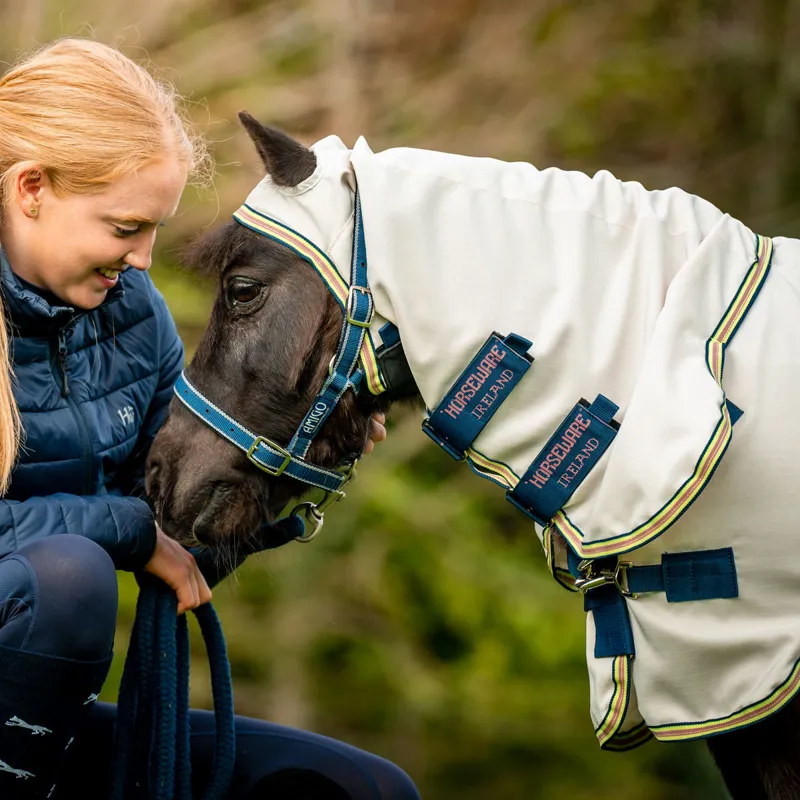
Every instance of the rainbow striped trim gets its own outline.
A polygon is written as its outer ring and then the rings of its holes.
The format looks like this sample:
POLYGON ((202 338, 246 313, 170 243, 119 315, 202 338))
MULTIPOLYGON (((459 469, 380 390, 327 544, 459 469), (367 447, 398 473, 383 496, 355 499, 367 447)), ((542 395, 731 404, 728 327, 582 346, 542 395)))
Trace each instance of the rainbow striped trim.
POLYGON ((618 733, 611 739, 607 741, 603 747, 604 750, 615 752, 622 752, 631 750, 644 744, 654 737, 645 722, 641 722, 630 730, 618 733))
POLYGON ((560 567, 555 567, 551 572, 555 580, 564 588, 571 592, 577 592, 578 590, 575 585, 575 578, 569 571, 560 567))
POLYGON ((488 479, 507 489, 513 489, 519 481, 519 477, 507 464, 490 459, 486 456, 473 448, 469 448, 466 452, 466 460, 475 473, 481 477, 488 479))
MULTIPOLYGON (((582 557, 593 558, 623 553, 642 546, 659 536, 678 520, 704 489, 726 451, 731 439, 733 426, 727 406, 724 400, 721 407, 721 418, 704 450, 696 463, 694 472, 663 507, 645 523, 626 533, 597 542, 583 543, 583 532, 572 522, 563 510, 557 513, 551 523, 582 557)), ((757 236, 757 259, 748 271, 727 310, 706 344, 706 362, 710 372, 721 388, 726 347, 734 336, 756 298, 769 272, 773 248, 771 239, 757 236)))
MULTIPOLYGON (((341 308, 345 310, 349 290, 349 286, 328 256, 312 242, 298 232, 244 204, 232 216, 242 225, 287 247, 309 263, 314 268, 341 308)), ((386 388, 381 378, 374 346, 369 329, 363 339, 360 359, 369 391, 376 395, 385 392, 386 388)))
POLYGON ((630 679, 631 665, 631 656, 627 655, 615 656, 612 665, 612 675, 614 683, 614 690, 605 717, 595 731, 597 737, 601 747, 605 748, 607 743, 613 739, 623 722, 629 705, 631 683, 630 679))
POLYGON ((555 577, 555 554, 554 550, 555 546, 554 539, 551 526, 549 525, 544 528, 542 535, 542 542, 547 566, 553 576, 555 577))
POLYGON ((797 661, 786 681, 780 685, 768 696, 726 717, 697 723, 680 723, 649 727, 657 739, 664 741, 676 741, 707 737, 712 735, 725 733, 757 723, 779 710, 796 695, 800 687, 800 661, 797 661))
POLYGON ((555 552, 556 542, 552 527, 549 525, 544 528, 542 535, 542 545, 544 550, 547 566, 553 578, 563 587, 571 592, 577 592, 578 590, 575 585, 575 577, 565 568, 557 565, 555 552))

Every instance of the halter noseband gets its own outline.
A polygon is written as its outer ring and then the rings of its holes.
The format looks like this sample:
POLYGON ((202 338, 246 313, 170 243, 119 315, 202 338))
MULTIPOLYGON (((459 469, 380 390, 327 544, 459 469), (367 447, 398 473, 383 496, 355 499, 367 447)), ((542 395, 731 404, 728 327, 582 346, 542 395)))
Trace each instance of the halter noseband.
POLYGON ((329 377, 313 401, 290 442, 285 448, 273 441, 250 431, 210 401, 192 385, 183 370, 173 390, 186 407, 221 436, 246 453, 249 461, 271 476, 285 475, 323 490, 326 494, 319 503, 304 501, 295 506, 292 513, 302 516, 311 529, 296 539, 304 542, 311 541, 322 526, 324 510, 345 496, 343 488, 354 476, 360 453, 343 467, 332 469, 309 463, 305 458, 316 435, 348 389, 357 391, 363 379, 372 395, 382 393, 386 388, 381 376, 374 347, 368 329, 374 316, 374 305, 367 278, 367 257, 359 196, 356 191, 351 280, 349 286, 328 256, 312 242, 295 231, 245 204, 234 213, 233 218, 242 225, 287 247, 309 263, 317 272, 343 311, 344 319, 336 351, 329 368, 329 377))

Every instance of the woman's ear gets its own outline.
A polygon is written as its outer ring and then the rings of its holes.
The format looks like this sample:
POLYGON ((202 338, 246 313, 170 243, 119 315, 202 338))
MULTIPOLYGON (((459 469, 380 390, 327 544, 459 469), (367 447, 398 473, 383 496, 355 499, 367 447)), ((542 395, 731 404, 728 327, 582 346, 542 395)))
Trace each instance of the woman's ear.
POLYGON ((24 162, 16 165, 14 174, 10 183, 12 196, 9 200, 17 204, 25 216, 32 217, 37 216, 44 194, 52 188, 48 175, 40 163, 34 162, 24 162))

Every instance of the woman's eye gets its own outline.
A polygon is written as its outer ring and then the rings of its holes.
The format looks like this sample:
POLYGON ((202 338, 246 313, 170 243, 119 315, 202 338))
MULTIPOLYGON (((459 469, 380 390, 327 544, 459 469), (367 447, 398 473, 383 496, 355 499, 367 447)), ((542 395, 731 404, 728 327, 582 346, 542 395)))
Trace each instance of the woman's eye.
POLYGON ((228 287, 228 298, 231 306, 240 306, 249 304, 257 299, 261 293, 262 285, 254 281, 242 279, 236 279, 231 281, 228 287))
POLYGON ((139 232, 139 227, 133 228, 125 228, 114 225, 117 236, 124 237, 131 236, 139 232))

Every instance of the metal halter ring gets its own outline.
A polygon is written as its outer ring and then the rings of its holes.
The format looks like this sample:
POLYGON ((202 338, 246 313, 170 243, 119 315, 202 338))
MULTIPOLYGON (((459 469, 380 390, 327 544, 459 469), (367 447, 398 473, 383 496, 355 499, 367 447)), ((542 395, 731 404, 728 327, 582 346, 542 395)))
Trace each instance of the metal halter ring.
POLYGON ((295 506, 291 513, 303 517, 306 523, 306 526, 303 534, 294 538, 301 543, 307 543, 313 540, 324 524, 324 514, 318 512, 316 504, 306 501, 295 506))
POLYGON ((295 537, 296 542, 307 543, 313 540, 324 525, 324 513, 328 507, 342 499, 346 496, 343 491, 333 490, 327 491, 323 500, 318 503, 307 501, 302 502, 295 506, 291 513, 303 517, 306 522, 306 529, 302 535, 295 537))

